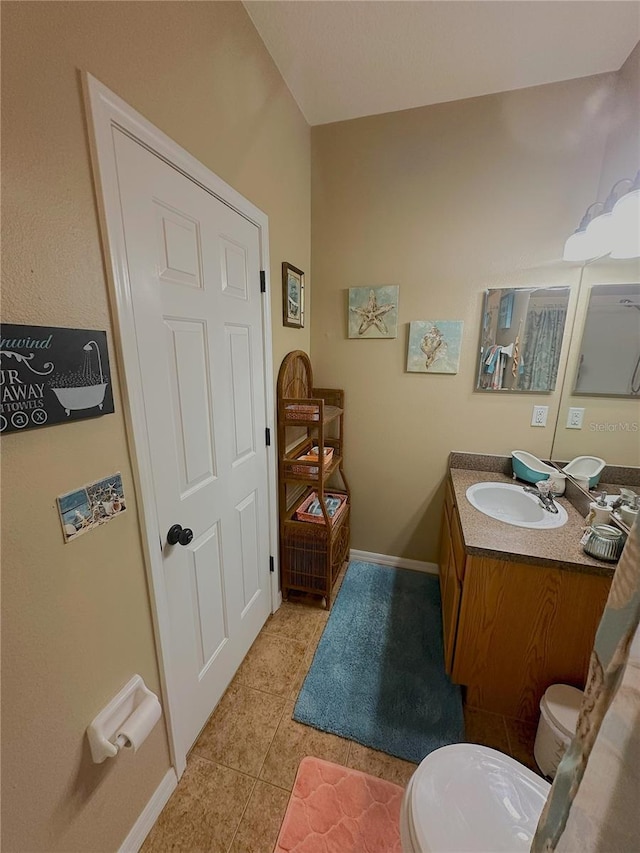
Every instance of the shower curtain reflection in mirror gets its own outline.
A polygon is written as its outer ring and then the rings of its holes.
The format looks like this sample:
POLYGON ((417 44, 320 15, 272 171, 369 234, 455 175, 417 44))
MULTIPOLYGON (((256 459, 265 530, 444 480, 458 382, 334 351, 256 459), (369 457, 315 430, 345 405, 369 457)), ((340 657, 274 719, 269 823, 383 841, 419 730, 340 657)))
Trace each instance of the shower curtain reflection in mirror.
POLYGON ((531 392, 547 392, 555 390, 566 319, 570 289, 566 287, 541 287, 537 288, 508 288, 487 290, 485 295, 477 390, 505 390, 531 392))
POLYGON ((577 394, 626 397, 640 396, 640 284, 594 285, 591 289, 580 349, 580 353, 573 392, 577 394))
POLYGON ((539 307, 532 307, 527 314, 523 360, 524 365, 518 390, 543 391, 555 388, 567 310, 565 305, 543 305, 539 307))

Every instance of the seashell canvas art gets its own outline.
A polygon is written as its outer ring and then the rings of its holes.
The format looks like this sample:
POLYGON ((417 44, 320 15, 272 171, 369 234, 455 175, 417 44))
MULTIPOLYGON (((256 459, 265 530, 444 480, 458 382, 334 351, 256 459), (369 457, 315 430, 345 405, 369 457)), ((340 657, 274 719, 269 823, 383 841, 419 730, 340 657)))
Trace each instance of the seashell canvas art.
POLYGON ((387 286, 357 287, 349 289, 348 337, 357 339, 372 338, 397 338, 399 285, 387 285, 387 286))
POLYGON ((444 373, 456 374, 458 372, 463 328, 463 321, 455 320, 420 320, 410 322, 407 362, 407 372, 444 373))

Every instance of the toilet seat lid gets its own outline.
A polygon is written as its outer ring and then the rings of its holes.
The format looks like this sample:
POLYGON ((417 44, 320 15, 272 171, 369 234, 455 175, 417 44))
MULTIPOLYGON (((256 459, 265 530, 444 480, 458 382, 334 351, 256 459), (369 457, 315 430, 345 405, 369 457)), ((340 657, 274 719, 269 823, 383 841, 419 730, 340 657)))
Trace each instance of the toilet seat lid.
POLYGON ((541 701, 541 707, 565 736, 570 739, 574 736, 583 696, 583 692, 574 687, 563 684, 554 684, 547 689, 541 701))
POLYGON ((438 749, 425 758, 411 779, 410 806, 412 834, 420 851, 483 853, 487 851, 513 853, 528 851, 550 786, 547 782, 510 757, 490 748, 473 744, 455 744, 438 749))

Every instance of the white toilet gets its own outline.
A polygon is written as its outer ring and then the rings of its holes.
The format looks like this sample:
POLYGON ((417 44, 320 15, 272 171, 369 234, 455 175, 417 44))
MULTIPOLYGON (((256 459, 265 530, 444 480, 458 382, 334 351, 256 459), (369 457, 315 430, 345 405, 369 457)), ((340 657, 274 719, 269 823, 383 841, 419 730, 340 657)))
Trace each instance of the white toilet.
POLYGON ((516 853, 528 851, 550 788, 549 783, 509 756, 490 748, 473 744, 462 743, 443 747, 429 754, 414 773, 405 792, 401 813, 401 837, 403 853, 516 853))

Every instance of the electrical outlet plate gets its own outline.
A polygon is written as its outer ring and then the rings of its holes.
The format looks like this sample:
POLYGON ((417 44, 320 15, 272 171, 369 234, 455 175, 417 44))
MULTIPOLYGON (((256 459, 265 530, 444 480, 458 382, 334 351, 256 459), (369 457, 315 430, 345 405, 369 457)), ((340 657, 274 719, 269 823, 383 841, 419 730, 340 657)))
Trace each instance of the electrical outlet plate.
POLYGON ((582 429, 585 409, 581 408, 570 407, 568 410, 567 422, 566 423, 566 428, 571 429, 582 429))
POLYGON ((531 426, 540 427, 546 427, 548 411, 548 406, 534 405, 531 423, 531 426))

